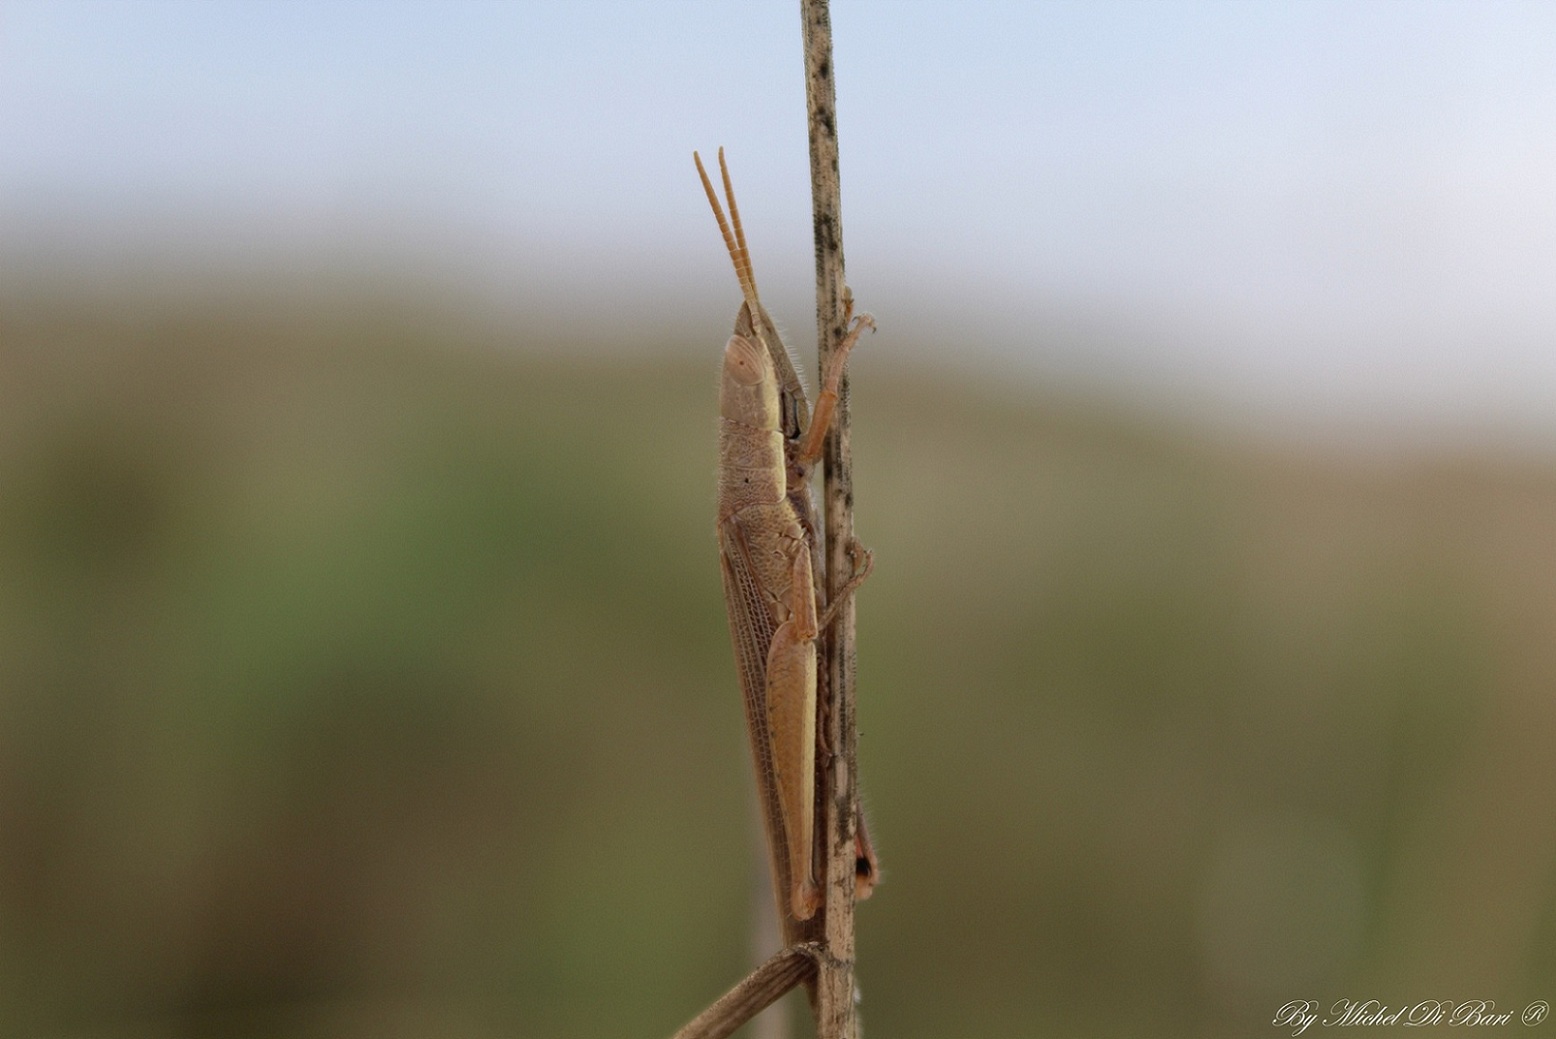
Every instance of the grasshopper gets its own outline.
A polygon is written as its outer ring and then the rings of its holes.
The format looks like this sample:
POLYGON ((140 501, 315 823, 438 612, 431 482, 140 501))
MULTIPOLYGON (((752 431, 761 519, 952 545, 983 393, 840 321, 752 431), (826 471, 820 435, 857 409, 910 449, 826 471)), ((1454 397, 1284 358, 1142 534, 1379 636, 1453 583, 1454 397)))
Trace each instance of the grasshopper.
MULTIPOLYGON (((735 269, 744 298, 724 353, 720 398, 720 466, 717 523, 725 595, 780 911, 798 922, 812 918, 823 899, 814 879, 818 686, 816 640, 869 571, 872 558, 858 545, 849 546, 857 566, 835 602, 829 605, 814 576, 824 570, 819 525, 808 482, 839 400, 839 388, 848 354, 865 328, 875 328, 867 314, 848 320, 848 332, 823 378, 813 413, 793 361, 759 299, 723 149, 718 157, 730 215, 728 221, 698 154, 694 160, 735 269)), ((861 818, 856 849, 856 897, 869 897, 878 869, 861 818)))

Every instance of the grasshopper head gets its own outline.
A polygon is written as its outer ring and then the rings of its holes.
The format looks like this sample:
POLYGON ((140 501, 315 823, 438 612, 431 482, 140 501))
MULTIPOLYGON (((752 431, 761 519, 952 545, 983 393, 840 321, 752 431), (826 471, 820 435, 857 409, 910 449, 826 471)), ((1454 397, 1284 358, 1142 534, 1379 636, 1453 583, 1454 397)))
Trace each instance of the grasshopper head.
POLYGON ((720 410, 724 418, 742 425, 764 430, 776 431, 779 427, 779 403, 772 362, 765 349, 757 342, 736 334, 730 338, 726 346, 721 383, 720 410))

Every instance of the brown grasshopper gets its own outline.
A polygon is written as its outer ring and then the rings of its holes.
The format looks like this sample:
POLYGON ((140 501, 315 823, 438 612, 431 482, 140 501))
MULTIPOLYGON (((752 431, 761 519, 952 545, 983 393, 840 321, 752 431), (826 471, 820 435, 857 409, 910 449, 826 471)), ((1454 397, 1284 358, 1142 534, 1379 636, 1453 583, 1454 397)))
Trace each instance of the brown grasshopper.
MULTIPOLYGON (((854 319, 822 381, 813 415, 794 363, 760 301, 722 148, 718 157, 731 219, 727 220, 698 154, 694 160, 735 269, 744 299, 725 349, 720 398, 720 468, 717 525, 726 600, 780 910, 800 922, 813 916, 823 899, 814 879, 818 684, 816 638, 871 569, 870 555, 856 545, 849 548, 858 565, 835 602, 829 605, 813 577, 823 569, 818 523, 808 481, 839 400, 839 387, 848 354, 864 328, 875 326, 866 314, 854 319)), ((856 897, 869 897, 878 868, 861 820, 856 851, 856 897)))

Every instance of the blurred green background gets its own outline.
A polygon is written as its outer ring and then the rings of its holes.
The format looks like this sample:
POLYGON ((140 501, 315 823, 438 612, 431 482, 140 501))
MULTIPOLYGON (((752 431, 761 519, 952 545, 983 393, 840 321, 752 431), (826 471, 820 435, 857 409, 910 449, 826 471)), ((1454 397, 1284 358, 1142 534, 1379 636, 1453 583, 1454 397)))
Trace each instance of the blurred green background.
MULTIPOLYGON (((749 767, 712 539, 717 340, 702 361, 569 355, 553 334, 463 321, 406 297, 145 299, 37 293, 4 299, 0 345, 0 1034, 23 1036, 583 1036, 668 1034, 745 970, 753 869, 749 767)), ((859 350, 853 376, 859 528, 879 562, 859 601, 862 777, 886 881, 859 914, 860 971, 869 1033, 890 1036, 1259 1035, 1289 998, 1484 999, 1519 1005, 1556 989, 1550 868, 1556 844, 1556 775, 1549 766, 1556 614, 1556 459, 1426 451, 1345 455, 1231 438, 1206 425, 899 364, 884 331, 859 350)))
MULTIPOLYGON (((0 4, 0 1039, 556 1039, 669 1035, 749 968, 759 868, 747 748, 713 540, 717 368, 738 295, 689 156, 727 146, 765 303, 810 355, 812 226, 796 5, 615 2, 7 0, 0 4)), ((1556 6, 1512 3, 836 1, 833 18, 850 284, 880 325, 853 363, 858 533, 878 562, 858 601, 862 787, 886 878, 858 918, 865 1034, 896 1039, 1278 1036, 1276 1009, 1292 1000, 1491 1000, 1507 1011, 1556 993, 1556 358, 1556 6)))

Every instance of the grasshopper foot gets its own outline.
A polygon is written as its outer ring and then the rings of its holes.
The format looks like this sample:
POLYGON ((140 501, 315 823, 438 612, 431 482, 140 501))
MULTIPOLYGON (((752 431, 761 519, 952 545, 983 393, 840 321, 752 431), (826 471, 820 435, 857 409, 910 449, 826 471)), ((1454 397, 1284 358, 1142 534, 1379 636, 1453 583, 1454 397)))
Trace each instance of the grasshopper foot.
POLYGON ((861 807, 858 817, 858 826, 855 839, 856 856, 855 861, 855 900, 867 899, 872 895, 880 875, 879 863, 868 833, 864 812, 861 807))

